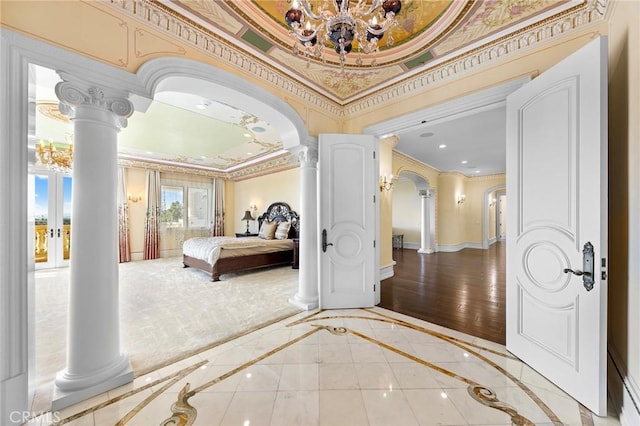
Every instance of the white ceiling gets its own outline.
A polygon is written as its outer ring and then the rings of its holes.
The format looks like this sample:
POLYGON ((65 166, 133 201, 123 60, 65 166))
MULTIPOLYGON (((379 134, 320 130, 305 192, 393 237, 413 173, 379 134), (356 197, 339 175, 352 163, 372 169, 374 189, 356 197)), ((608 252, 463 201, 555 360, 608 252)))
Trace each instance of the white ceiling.
MULTIPOLYGON (((282 146, 277 130, 267 122, 230 106, 188 94, 173 92, 163 92, 156 95, 156 99, 145 114, 137 112, 130 118, 128 127, 122 131, 119 141, 119 152, 126 157, 152 161, 161 161, 220 170, 240 167, 244 163, 251 163, 262 157, 267 158, 282 150, 282 146), (204 101, 208 104, 206 109, 200 110, 195 106, 204 101)), ((445 118, 396 132, 399 138, 395 150, 411 157, 440 171, 456 171, 471 177, 505 172, 505 109, 502 105, 491 109, 452 118, 445 118)), ((72 132, 71 124, 48 118, 36 113, 36 140, 41 139, 65 142, 65 135, 72 132)), ((60 80, 54 71, 36 67, 37 100, 55 100, 54 86, 60 80)))
POLYGON ((446 118, 398 132, 399 141, 394 149, 438 170, 444 172, 456 171, 469 176, 475 176, 506 173, 506 108, 502 105, 488 110, 483 110, 454 118, 446 118))

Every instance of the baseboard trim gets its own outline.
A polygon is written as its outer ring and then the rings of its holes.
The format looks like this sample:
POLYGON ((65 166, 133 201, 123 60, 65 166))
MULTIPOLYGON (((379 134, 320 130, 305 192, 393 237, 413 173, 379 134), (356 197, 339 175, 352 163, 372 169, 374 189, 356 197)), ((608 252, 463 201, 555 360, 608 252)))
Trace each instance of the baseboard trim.
POLYGON ((436 251, 441 252, 456 252, 466 248, 481 249, 486 249, 489 247, 483 247, 483 243, 473 242, 466 242, 462 243, 448 245, 438 245, 436 251))
POLYGON ((394 276, 394 271, 395 261, 391 264, 386 266, 381 267, 380 270, 380 279, 382 282, 382 280, 390 278, 394 276))
POLYGON ((144 253, 142 252, 134 252, 136 253, 131 253, 131 261, 140 261, 144 260, 144 253))
POLYGON ((640 409, 638 404, 640 401, 638 387, 632 378, 628 374, 626 367, 621 358, 613 348, 609 345, 608 356, 608 388, 610 399, 614 406, 614 412, 619 413, 619 418, 621 426, 633 426, 640 425, 640 409))

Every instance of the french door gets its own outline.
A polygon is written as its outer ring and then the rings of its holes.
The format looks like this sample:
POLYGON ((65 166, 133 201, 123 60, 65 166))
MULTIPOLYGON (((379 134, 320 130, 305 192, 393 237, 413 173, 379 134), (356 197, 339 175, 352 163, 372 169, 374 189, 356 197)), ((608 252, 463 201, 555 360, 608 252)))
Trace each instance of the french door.
POLYGON ((71 227, 71 191, 72 177, 59 172, 47 171, 36 171, 29 176, 33 181, 33 204, 35 265, 37 269, 51 268, 68 266, 70 257, 71 227))

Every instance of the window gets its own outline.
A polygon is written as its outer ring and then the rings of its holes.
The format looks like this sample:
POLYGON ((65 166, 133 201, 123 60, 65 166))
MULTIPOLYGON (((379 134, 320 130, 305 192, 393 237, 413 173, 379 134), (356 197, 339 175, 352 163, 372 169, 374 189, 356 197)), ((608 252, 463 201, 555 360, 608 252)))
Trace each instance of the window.
POLYGON ((184 206, 183 187, 163 185, 161 187, 161 224, 167 227, 183 227, 184 206))
POLYGON ((204 188, 188 187, 188 199, 187 203, 188 207, 188 228, 207 227, 209 224, 208 205, 209 207, 208 196, 208 190, 204 188))
POLYGON ((210 195, 211 189, 203 183, 197 182, 181 182, 174 179, 171 180, 167 179, 161 186, 161 223, 164 228, 197 228, 201 229, 205 228, 209 228, 211 215, 210 210, 210 195))

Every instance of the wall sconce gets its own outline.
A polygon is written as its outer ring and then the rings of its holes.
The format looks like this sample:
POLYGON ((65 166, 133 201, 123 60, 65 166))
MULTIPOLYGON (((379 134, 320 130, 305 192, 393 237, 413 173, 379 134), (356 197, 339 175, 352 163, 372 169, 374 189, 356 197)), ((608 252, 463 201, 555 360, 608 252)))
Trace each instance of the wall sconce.
POLYGON ((256 204, 250 204, 249 209, 250 212, 252 217, 255 219, 257 217, 257 213, 258 209, 256 204))
POLYGON ((457 196, 457 204, 459 205, 464 203, 466 199, 466 195, 465 194, 461 194, 457 196))
POLYGON ((140 194, 136 195, 138 196, 133 196, 130 194, 128 194, 128 200, 134 203, 138 203, 137 202, 142 200, 142 195, 140 194))
POLYGON ((387 191, 391 190, 393 186, 397 179, 397 178, 392 175, 391 174, 389 178, 387 181, 387 176, 386 174, 382 176, 381 175, 379 183, 380 191, 386 190, 387 191))

